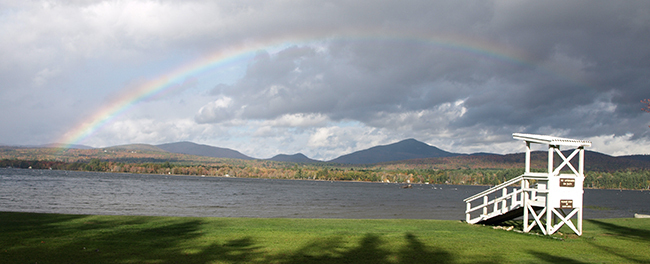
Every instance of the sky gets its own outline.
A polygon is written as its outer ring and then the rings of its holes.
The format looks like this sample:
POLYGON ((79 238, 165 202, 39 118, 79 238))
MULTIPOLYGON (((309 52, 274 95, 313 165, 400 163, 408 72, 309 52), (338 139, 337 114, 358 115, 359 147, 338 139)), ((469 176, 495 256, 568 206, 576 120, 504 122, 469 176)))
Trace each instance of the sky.
POLYGON ((454 153, 488 152, 504 154, 523 151, 523 143, 512 138, 512 133, 533 133, 593 141, 589 149, 611 155, 650 154, 650 113, 643 112, 641 100, 650 97, 650 1, 410 1, 356 1, 222 0, 44 1, 0 0, 0 145, 76 144, 99 147, 136 143, 157 144, 184 141, 234 149, 254 158, 269 158, 278 154, 302 153, 313 159, 328 160, 359 150, 412 138, 454 153))

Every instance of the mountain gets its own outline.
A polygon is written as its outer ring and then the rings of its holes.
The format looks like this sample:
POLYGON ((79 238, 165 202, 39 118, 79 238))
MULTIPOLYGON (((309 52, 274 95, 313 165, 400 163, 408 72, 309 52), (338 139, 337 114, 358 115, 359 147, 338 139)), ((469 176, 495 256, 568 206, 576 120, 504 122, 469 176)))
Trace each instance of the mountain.
MULTIPOLYGON (((10 145, 0 144, 0 146, 10 147, 23 148, 59 148, 64 144, 56 143, 49 143, 51 144, 33 145, 10 145)), ((67 148, 72 149, 93 149, 93 147, 82 145, 76 144, 71 145, 67 146, 67 148)))
POLYGON ((183 154, 187 154, 192 155, 213 157, 222 158, 228 158, 250 160, 254 158, 252 158, 232 149, 215 147, 211 146, 198 144, 190 142, 177 142, 175 143, 171 143, 156 145, 156 147, 169 152, 183 154))
POLYGON ((118 150, 137 151, 150 151, 159 152, 163 152, 167 151, 155 146, 147 144, 128 144, 126 145, 121 145, 113 146, 105 148, 103 149, 112 150, 118 150))
MULTIPOLYGON (((72 149, 93 149, 93 147, 87 146, 85 145, 74 144, 67 146, 67 148, 72 149)), ((39 145, 35 147, 38 148, 57 148, 62 146, 62 144, 57 143, 53 143, 51 144, 39 145)))
MULTIPOLYGON (((525 153, 515 153, 502 155, 498 154, 493 154, 481 153, 478 155, 474 154, 468 155, 460 155, 451 157, 415 159, 389 162, 383 163, 387 165, 396 165, 396 164, 417 166, 422 165, 432 166, 441 169, 458 169, 462 168, 467 169, 492 168, 496 169, 523 168, 525 164, 525 153)), ((618 157, 612 156, 598 152, 585 150, 585 171, 604 172, 612 172, 630 169, 634 170, 643 169, 650 169, 650 161, 639 159, 634 159, 624 156, 618 157)), ((535 169, 541 169, 543 172, 547 167, 548 155, 546 151, 533 151, 531 154, 531 167, 535 169)), ((562 162, 561 158, 556 154, 554 157, 554 163, 556 167, 562 162)), ((572 163, 576 169, 578 158, 574 157, 572 163)), ((567 158, 572 151, 562 151, 567 158)), ((568 172, 568 166, 564 169, 568 172)))
POLYGON ((619 158, 623 158, 637 160, 646 161, 650 161, 650 155, 628 155, 624 156, 619 156, 619 158))
POLYGON ((414 139, 408 139, 392 144, 378 146, 344 155, 332 160, 328 161, 332 163, 351 164, 369 164, 385 162, 415 159, 458 156, 463 154, 460 154, 447 152, 414 139))
POLYGON ((650 159, 642 159, 643 155, 638 155, 638 157, 622 156, 612 156, 605 154, 597 152, 585 150, 585 166, 587 170, 602 171, 613 171, 629 169, 650 169, 650 159))
POLYGON ((320 161, 311 159, 301 153, 297 153, 297 154, 290 155, 282 154, 277 155, 267 160, 276 161, 286 162, 307 163, 313 163, 322 162, 320 161))

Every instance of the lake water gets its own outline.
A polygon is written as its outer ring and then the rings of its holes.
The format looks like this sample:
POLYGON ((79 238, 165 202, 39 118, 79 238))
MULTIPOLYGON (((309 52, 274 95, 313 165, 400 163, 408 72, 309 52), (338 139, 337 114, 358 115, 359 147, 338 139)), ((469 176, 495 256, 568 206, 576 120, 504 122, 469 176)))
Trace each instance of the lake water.
MULTIPOLYGON (((317 218, 388 219, 392 218, 464 220, 465 203, 463 199, 488 188, 484 186, 416 185, 409 189, 402 189, 400 184, 256 179, 104 173, 46 170, 29 170, 1 168, 0 173, 0 211, 40 212, 45 213, 179 216, 189 216, 285 218, 317 218)), ((584 218, 606 218, 633 217, 634 213, 650 214, 650 191, 584 190, 584 218)))

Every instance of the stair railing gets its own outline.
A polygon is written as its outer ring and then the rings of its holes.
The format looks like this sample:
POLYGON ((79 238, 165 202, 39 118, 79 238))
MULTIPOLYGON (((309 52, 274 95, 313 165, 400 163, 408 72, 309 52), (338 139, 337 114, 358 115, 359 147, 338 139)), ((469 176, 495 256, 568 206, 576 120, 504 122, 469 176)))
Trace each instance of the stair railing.
POLYGON ((510 200, 510 208, 514 205, 520 205, 522 200, 520 195, 522 191, 515 188, 512 192, 508 192, 508 187, 522 181, 523 179, 523 175, 514 178, 475 195, 465 199, 466 205, 466 222, 474 224, 488 218, 492 215, 505 213, 510 210, 507 202, 510 200), (472 218, 472 213, 480 210, 482 210, 481 214, 474 218, 472 218), (472 203, 476 201, 481 201, 483 202, 473 207, 472 208, 472 203), (500 196, 498 195, 499 191, 502 192, 500 196), (490 213, 490 206, 492 210, 490 213))
POLYGON ((530 180, 544 179, 548 175, 541 173, 527 173, 514 178, 475 195, 465 199, 466 205, 466 222, 473 224, 489 219, 493 217, 507 213, 508 211, 520 208, 524 206, 524 200, 533 201, 537 200, 537 194, 539 191, 536 186, 530 187, 530 180), (517 186, 520 188, 512 188, 512 192, 507 188, 512 186, 517 186), (481 203, 476 205, 476 201, 482 201, 481 203), (480 214, 474 217, 471 215, 476 215, 478 211, 480 214))

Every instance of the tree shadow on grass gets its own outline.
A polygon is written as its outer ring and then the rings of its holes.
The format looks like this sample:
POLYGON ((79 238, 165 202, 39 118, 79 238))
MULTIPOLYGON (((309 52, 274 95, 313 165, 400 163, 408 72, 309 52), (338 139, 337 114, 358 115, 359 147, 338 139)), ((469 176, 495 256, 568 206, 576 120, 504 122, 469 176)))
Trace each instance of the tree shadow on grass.
POLYGON ((0 255, 0 263, 26 263, 24 255, 32 254, 35 248, 42 248, 48 241, 42 238, 48 237, 57 236, 59 231, 47 227, 63 222, 73 221, 85 216, 69 215, 35 214, 30 213, 10 212, 0 212, 0 248, 5 254, 0 255))
POLYGON ((650 242, 650 230, 628 227, 614 224, 605 222, 600 220, 590 219, 585 221, 589 222, 607 231, 609 234, 621 237, 627 239, 638 240, 646 242, 650 242))
POLYGON ((222 244, 218 243, 213 243, 208 246, 201 249, 197 252, 192 254, 187 254, 176 260, 168 259, 162 263, 211 263, 215 262, 222 263, 264 263, 264 256, 260 246, 256 246, 254 239, 250 237, 246 237, 242 238, 229 240, 222 244))
POLYGON ((411 263, 415 264, 420 263, 454 263, 454 258, 452 254, 446 251, 439 248, 430 247, 426 245, 417 239, 415 235, 409 233, 404 236, 408 243, 399 251, 399 257, 400 263, 411 263))
MULTIPOLYGON (((391 258, 392 253, 391 250, 386 248, 386 244, 380 236, 373 234, 367 234, 360 240, 358 244, 350 248, 345 247, 343 240, 339 237, 333 237, 313 242, 297 251, 285 256, 277 256, 264 260, 273 263, 295 264, 302 263, 317 263, 321 264, 332 263, 360 263, 377 264, 400 263, 418 264, 419 263, 456 263, 460 261, 451 253, 441 248, 430 246, 422 242, 413 234, 407 233, 404 238, 407 243, 397 251, 396 258, 391 258)), ((496 259, 491 259, 487 256, 480 256, 480 259, 471 259, 470 263, 499 263, 500 261, 496 259)))
POLYGON ((196 249, 193 242, 200 239, 202 221, 197 218, 168 218, 131 216, 127 217, 103 217, 80 215, 34 214, 28 213, 0 213, 0 222, 2 235, 10 235, 9 241, 3 239, 0 243, 0 249, 4 251, 0 258, 0 263, 165 263, 205 263, 218 258, 214 254, 221 254, 221 259, 232 260, 234 255, 236 262, 238 256, 251 254, 240 250, 253 242, 242 239, 229 241, 223 246, 223 250, 213 250, 213 254, 192 254, 196 252, 205 252, 202 248, 196 249), (7 223, 21 222, 15 224, 17 229, 9 230, 4 227, 7 223))
POLYGON ((3 224, 0 227, 0 232, 8 231, 15 232, 31 232, 37 230, 40 232, 45 231, 43 227, 62 222, 70 221, 86 217, 83 215, 70 215, 48 214, 27 213, 15 212, 0 212, 0 220, 3 224))
POLYGON ((547 263, 567 263, 574 264, 587 263, 565 257, 559 256, 555 256, 544 252, 534 251, 528 251, 528 253, 532 255, 538 259, 547 263))
MULTIPOLYGON (((117 217, 30 214, 26 213, 0 213, 0 225, 14 221, 16 227, 22 227, 25 231, 14 232, 4 227, 0 228, 12 236, 12 241, 1 242, 0 263, 209 263, 334 263, 371 263, 375 264, 392 263, 454 263, 461 262, 484 263, 499 263, 499 259, 487 256, 458 256, 442 248, 422 242, 416 235, 409 233, 404 234, 405 243, 400 248, 391 249, 385 239, 375 234, 366 234, 358 241, 350 241, 340 236, 324 237, 310 242, 298 249, 287 252, 269 252, 245 232, 238 238, 227 240, 203 235, 204 225, 201 218, 117 217), (29 225, 19 225, 20 220, 29 221, 29 225), (6 217, 12 217, 18 220, 7 221, 6 217)), ((208 225, 224 225, 228 223, 215 221, 208 225)))
POLYGON ((625 262, 628 263, 650 263, 650 260, 639 257, 633 256, 629 254, 621 253, 618 249, 611 247, 606 246, 597 244, 593 242, 586 242, 595 248, 603 252, 606 252, 610 254, 626 260, 625 262))
MULTIPOLYGON (((650 242, 650 230, 628 227, 606 222, 599 220, 591 219, 586 221, 591 223, 606 231, 606 235, 615 237, 618 239, 630 240, 638 243, 647 244, 650 242)), ((600 250, 619 257, 630 263, 650 263, 650 260, 637 256, 626 253, 622 253, 619 249, 609 245, 604 245, 591 241, 587 241, 587 243, 600 250)))
POLYGON ((387 259, 389 253, 381 249, 383 243, 378 235, 368 234, 361 239, 358 245, 350 249, 346 249, 344 241, 341 237, 336 236, 317 240, 310 243, 294 252, 273 256, 269 258, 270 262, 291 264, 294 263, 375 263, 380 264, 385 263, 389 263, 387 259))

